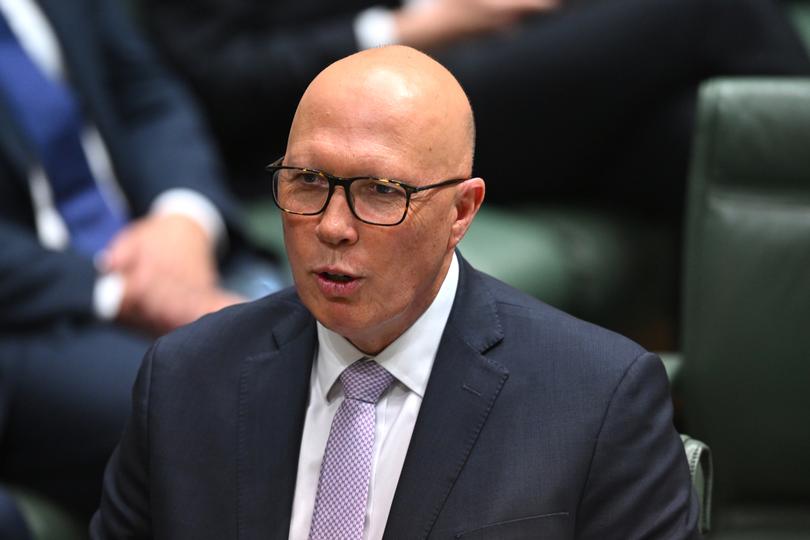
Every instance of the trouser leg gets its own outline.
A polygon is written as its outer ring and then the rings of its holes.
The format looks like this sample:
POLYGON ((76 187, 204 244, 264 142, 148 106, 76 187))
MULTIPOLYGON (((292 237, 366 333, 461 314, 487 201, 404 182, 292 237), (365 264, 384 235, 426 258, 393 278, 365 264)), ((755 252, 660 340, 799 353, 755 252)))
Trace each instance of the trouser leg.
POLYGON ((10 377, 8 407, 0 454, 0 475, 4 480, 32 488, 89 517, 98 505, 103 469, 119 438, 130 409, 130 393, 141 359, 150 342, 146 338, 114 326, 101 323, 77 327, 65 326, 49 331, 0 339, 0 351, 10 377))

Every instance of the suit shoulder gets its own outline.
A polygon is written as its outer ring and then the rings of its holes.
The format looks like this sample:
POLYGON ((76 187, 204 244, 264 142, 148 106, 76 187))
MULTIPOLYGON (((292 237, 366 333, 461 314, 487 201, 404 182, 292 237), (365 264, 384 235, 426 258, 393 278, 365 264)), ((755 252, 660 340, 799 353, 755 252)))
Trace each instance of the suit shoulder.
POLYGON ((288 288, 260 299, 231 306, 205 316, 162 337, 159 343, 161 356, 170 355, 173 362, 180 362, 187 357, 197 363, 202 359, 212 357, 219 351, 242 355, 258 354, 276 348, 275 338, 277 334, 293 336, 305 330, 313 320, 310 313, 301 303, 294 289, 288 288))
POLYGON ((643 347, 628 338, 610 330, 580 319, 562 311, 485 274, 478 273, 484 286, 490 291, 497 307, 497 312, 505 331, 505 342, 517 343, 525 350, 564 352, 570 362, 582 361, 588 363, 596 362, 603 366, 612 365, 619 369, 625 369, 636 359, 647 352, 643 347))

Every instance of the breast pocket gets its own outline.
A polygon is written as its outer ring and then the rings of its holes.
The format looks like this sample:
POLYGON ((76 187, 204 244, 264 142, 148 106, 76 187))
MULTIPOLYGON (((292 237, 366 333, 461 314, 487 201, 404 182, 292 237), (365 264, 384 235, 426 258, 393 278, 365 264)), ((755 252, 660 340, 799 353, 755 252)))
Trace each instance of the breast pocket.
POLYGON ((526 539, 563 540, 572 537, 568 512, 559 512, 503 521, 459 533, 454 538, 466 540, 521 540, 526 539))

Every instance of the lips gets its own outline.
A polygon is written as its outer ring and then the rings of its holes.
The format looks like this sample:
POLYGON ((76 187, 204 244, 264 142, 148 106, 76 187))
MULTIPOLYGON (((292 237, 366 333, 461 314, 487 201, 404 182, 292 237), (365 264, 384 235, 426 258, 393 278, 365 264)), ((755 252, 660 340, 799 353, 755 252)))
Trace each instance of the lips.
POLYGON ((362 282, 362 278, 343 269, 329 267, 331 268, 318 268, 313 271, 319 288, 326 297, 337 298, 347 298, 356 292, 362 282))

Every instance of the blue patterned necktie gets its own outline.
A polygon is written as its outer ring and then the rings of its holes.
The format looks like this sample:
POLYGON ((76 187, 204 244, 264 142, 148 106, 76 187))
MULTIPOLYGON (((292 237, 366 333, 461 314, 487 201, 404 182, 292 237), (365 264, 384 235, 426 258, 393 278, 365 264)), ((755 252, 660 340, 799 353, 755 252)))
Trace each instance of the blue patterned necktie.
POLYGON ((23 50, 0 11, 0 98, 5 100, 7 106, 48 178, 52 189, 54 202, 69 231, 72 245, 79 251, 92 256, 102 249, 124 225, 125 219, 110 206, 101 193, 88 164, 81 142, 80 133, 84 124, 76 101, 69 89, 62 83, 48 79, 23 50))

